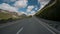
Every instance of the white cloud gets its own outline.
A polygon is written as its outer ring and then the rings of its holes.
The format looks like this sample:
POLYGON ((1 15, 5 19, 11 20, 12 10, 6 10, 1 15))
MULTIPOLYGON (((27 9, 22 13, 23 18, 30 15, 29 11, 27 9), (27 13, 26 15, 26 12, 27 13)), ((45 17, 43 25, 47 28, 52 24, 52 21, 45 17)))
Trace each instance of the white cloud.
POLYGON ((20 13, 22 14, 19 15, 23 14, 28 15, 26 16, 33 15, 37 12, 33 11, 29 12, 31 13, 21 11, 20 13))
POLYGON ((33 15, 37 12, 33 11, 32 10, 31 15, 33 15))
POLYGON ((27 2, 29 1, 26 0, 19 0, 15 2, 14 6, 18 7, 22 7, 23 8, 27 6, 27 2))
POLYGON ((33 15, 37 12, 34 11, 31 11, 32 12, 26 15, 30 16, 28 15, 33 15))
POLYGON ((13 7, 6 3, 2 3, 1 5, 0 3, 0 9, 7 10, 13 12, 17 12, 18 9, 14 7, 13 7))
POLYGON ((17 11, 18 15, 21 15, 25 13, 21 12, 18 12, 17 11))
POLYGON ((24 11, 20 12, 19 13, 18 8, 10 6, 9 4, 3 3, 1 4, 0 5, 0 9, 4 10, 8 10, 10 12, 15 12, 19 14, 17 15, 27 14, 23 12, 24 11))
POLYGON ((30 15, 34 15, 35 13, 35 11, 33 11, 33 8, 35 8, 35 6, 31 5, 32 6, 28 6, 25 14, 28 16, 30 15))
POLYGON ((30 13, 21 11, 22 12, 18 12, 18 8, 10 6, 10 5, 6 3, 2 3, 1 5, 0 3, 0 9, 7 10, 11 12, 17 12, 19 16, 20 15, 25 14, 28 16, 29 15, 34 15, 35 13, 36 12, 31 10, 35 7, 33 6, 28 6, 28 10, 30 10, 30 13))
POLYGON ((49 3, 50 0, 38 0, 38 2, 39 2, 41 6, 39 10, 41 10, 45 5, 49 3))
POLYGON ((23 12, 19 12, 22 14, 29 15, 27 13, 22 11, 23 12))
POLYGON ((34 7, 35 6, 29 6, 28 5, 27 12, 31 12, 34 7))

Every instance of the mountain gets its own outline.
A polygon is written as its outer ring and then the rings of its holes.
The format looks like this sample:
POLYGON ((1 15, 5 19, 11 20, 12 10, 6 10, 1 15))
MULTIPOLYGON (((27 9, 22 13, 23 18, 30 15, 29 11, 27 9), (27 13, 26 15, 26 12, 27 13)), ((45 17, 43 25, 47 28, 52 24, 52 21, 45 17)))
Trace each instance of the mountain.
POLYGON ((17 16, 16 15, 11 13, 11 12, 5 10, 1 10, 0 8, 0 19, 4 19, 13 18, 17 18, 17 16))
POLYGON ((24 14, 19 13, 21 14, 20 16, 18 12, 12 12, 5 10, 0 9, 0 20, 3 19, 9 19, 10 18, 15 19, 22 18, 22 16, 26 17, 26 15, 24 14))
POLYGON ((47 5, 40 10, 38 10, 40 11, 36 13, 35 16, 39 17, 40 18, 48 19, 49 20, 60 21, 60 0, 51 0, 47 5))

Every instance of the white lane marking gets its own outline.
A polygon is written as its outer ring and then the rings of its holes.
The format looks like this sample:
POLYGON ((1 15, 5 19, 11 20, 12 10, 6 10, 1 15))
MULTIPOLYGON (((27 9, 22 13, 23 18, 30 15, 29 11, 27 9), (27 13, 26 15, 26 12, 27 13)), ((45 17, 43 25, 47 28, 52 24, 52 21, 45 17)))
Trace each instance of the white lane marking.
POLYGON ((19 34, 23 29, 23 26, 22 28, 15 34, 19 34))
POLYGON ((39 18, 34 17, 36 21, 37 21, 43 26, 48 29, 48 30, 54 34, 57 34, 54 32, 50 29, 44 24, 43 23, 43 22, 38 19, 39 18))

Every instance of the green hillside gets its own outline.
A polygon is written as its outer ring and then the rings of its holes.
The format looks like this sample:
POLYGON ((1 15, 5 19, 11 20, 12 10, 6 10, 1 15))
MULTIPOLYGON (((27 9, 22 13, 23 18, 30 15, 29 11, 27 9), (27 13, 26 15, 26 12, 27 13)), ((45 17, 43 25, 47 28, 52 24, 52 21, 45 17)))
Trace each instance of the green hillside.
POLYGON ((5 10, 0 9, 0 24, 3 23, 11 22, 12 21, 19 20, 25 18, 29 18, 24 14, 19 15, 19 13, 17 12, 12 12, 5 10))
POLYGON ((7 19, 11 17, 11 14, 0 12, 0 20, 3 19, 7 19))
POLYGON ((25 17, 27 16, 22 17, 24 16, 20 15, 22 16, 18 15, 18 13, 14 12, 10 12, 5 10, 1 10, 0 8, 0 24, 3 23, 11 22, 12 21, 21 19, 25 17))
POLYGON ((16 17, 13 16, 13 14, 9 13, 0 12, 0 20, 3 19, 7 19, 11 18, 14 19, 19 17, 15 15, 16 17))
POLYGON ((60 0, 52 0, 43 8, 41 9, 43 10, 41 10, 34 15, 37 16, 37 17, 46 19, 51 20, 60 21, 60 0))

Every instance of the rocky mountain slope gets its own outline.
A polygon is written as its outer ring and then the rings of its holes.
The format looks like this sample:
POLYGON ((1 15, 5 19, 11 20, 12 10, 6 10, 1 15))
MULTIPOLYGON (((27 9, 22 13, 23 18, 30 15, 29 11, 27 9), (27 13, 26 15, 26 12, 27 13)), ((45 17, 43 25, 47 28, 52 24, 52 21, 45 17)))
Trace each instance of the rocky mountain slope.
POLYGON ((52 0, 43 8, 41 9, 43 10, 41 10, 35 14, 35 16, 46 19, 50 20, 59 21, 60 21, 60 0, 52 0))

